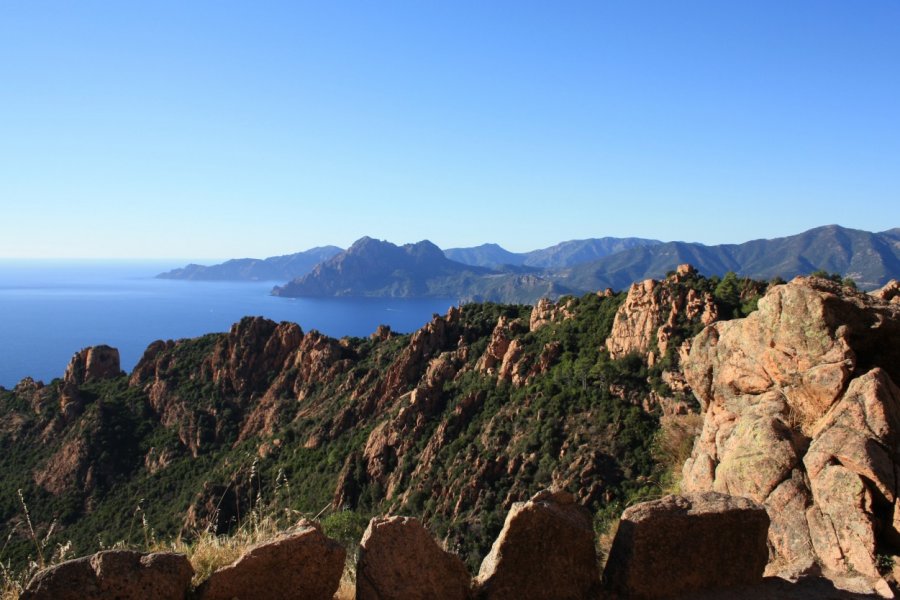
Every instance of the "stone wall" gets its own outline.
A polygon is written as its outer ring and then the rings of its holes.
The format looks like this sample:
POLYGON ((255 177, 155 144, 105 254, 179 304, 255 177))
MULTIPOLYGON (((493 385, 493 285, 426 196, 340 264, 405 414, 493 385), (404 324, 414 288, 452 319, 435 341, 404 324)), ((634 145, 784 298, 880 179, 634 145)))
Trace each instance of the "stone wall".
MULTIPOLYGON (((760 581, 766 558, 765 539, 768 520, 763 509, 751 501, 715 494, 694 498, 669 497, 658 506, 651 503, 630 508, 622 518, 637 523, 637 529, 623 527, 614 544, 614 559, 606 569, 606 580, 615 591, 605 590, 601 583, 599 558, 590 514, 566 492, 547 490, 512 506, 501 532, 474 579, 459 558, 443 549, 418 520, 406 517, 374 517, 360 544, 357 572, 357 600, 585 600, 624 594, 628 597, 665 597, 657 591, 669 581, 678 582, 677 591, 706 590, 760 581), (634 584, 648 568, 667 570, 671 579, 660 581, 654 590, 634 584), (660 548, 683 547, 694 559, 679 562, 669 555, 667 565, 660 564, 660 548), (709 569, 711 555, 720 563, 736 565, 728 569, 709 569), (647 544, 638 532, 652 530, 652 543, 647 544), (697 530, 710 531, 710 536, 689 535, 697 530), (699 568, 706 557, 706 568, 699 568)), ((235 562, 217 570, 197 588, 190 586, 194 570, 185 555, 114 550, 66 562, 38 573, 21 596, 21 600, 271 600, 331 600, 337 592, 345 564, 345 548, 325 536, 317 524, 303 520, 297 527, 265 543, 250 548, 235 562)))

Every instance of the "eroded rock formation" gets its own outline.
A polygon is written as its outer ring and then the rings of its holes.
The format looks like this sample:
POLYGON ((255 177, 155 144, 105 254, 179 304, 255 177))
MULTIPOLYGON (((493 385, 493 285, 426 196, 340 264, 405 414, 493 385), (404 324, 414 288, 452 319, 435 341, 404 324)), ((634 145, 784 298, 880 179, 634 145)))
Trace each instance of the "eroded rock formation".
POLYGON ((690 288, 674 285, 690 277, 696 276, 696 271, 691 265, 680 265, 674 274, 662 281, 650 279, 631 285, 626 299, 616 315, 612 331, 605 344, 612 358, 619 358, 632 353, 647 355, 653 351, 654 341, 657 350, 648 356, 650 364, 667 352, 670 334, 678 327, 679 320, 698 320, 706 325, 718 320, 718 309, 713 297, 707 292, 699 292, 690 288))
POLYGON ((556 303, 546 298, 542 298, 537 302, 532 310, 529 322, 529 330, 536 331, 546 325, 568 319, 572 318, 574 315, 572 308, 573 301, 569 300, 562 302, 556 303))
POLYGON ((66 384, 81 385, 90 381, 104 379, 117 376, 121 373, 119 353, 117 349, 104 345, 99 345, 83 349, 74 355, 66 369, 63 380, 66 384))
POLYGON ((791 577, 820 570, 837 574, 856 573, 876 580, 879 575, 876 562, 878 553, 895 554, 900 540, 900 513, 897 509, 900 463, 900 391, 895 384, 900 376, 900 305, 817 278, 799 278, 771 289, 759 303, 759 310, 745 319, 715 323, 698 335, 684 364, 685 376, 704 409, 704 427, 684 468, 684 488, 689 491, 712 490, 750 498, 765 505, 772 521, 769 533, 770 563, 766 572, 791 577))

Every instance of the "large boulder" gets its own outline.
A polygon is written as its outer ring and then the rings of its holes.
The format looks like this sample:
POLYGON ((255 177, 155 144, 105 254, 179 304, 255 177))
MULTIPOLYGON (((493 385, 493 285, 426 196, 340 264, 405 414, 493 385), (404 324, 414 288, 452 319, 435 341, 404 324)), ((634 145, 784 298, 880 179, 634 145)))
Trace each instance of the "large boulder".
POLYGON ((687 380, 704 409, 704 426, 684 467, 684 488, 686 492, 715 491, 748 497, 764 505, 772 521, 769 531, 770 562, 766 573, 791 578, 823 571, 831 577, 862 574, 878 585, 877 555, 900 541, 900 520, 893 509, 900 498, 900 392, 895 384, 900 376, 900 304, 888 302, 882 297, 860 293, 824 279, 800 277, 787 284, 772 287, 759 303, 759 310, 744 319, 712 324, 697 336, 683 365, 687 380))
POLYGON ((749 499, 709 492, 688 496, 670 496, 629 507, 622 515, 604 572, 604 580, 607 586, 629 598, 664 598, 693 592, 760 583, 768 559, 767 534, 769 519, 764 508, 749 499))
POLYGON ((576 503, 570 493, 545 491, 537 494, 527 502, 515 503, 509 511, 502 530, 482 564, 475 582, 477 597, 484 600, 578 600, 590 598, 595 594, 599 581, 599 564, 590 514, 576 503))
POLYGON ((346 552, 340 544, 326 537, 318 526, 310 522, 303 522, 297 529, 267 542, 254 546, 232 564, 217 570, 198 589, 197 597, 203 600, 331 600, 337 590, 343 570, 346 552))
POLYGON ((424 526, 417 519, 406 517, 377 517, 372 519, 362 539, 357 569, 356 600, 465 600, 469 597, 471 578, 464 564, 457 556, 443 550, 435 541, 424 526))
POLYGON ((148 554, 123 550, 112 550, 65 562, 39 573, 28 585, 19 600, 173 600, 184 599, 189 591, 193 570, 185 555, 169 553, 154 553, 148 554))

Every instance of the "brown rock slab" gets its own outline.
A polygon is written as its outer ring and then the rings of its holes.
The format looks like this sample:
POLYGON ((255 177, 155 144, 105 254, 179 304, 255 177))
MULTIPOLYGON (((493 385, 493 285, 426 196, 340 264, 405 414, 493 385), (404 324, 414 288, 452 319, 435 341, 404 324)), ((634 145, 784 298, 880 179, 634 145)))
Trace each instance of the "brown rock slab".
POLYGON ((41 572, 30 582, 20 597, 21 600, 173 600, 184 599, 190 588, 193 569, 185 555, 169 553, 156 553, 146 554, 132 551, 115 550, 101 552, 92 556, 71 560, 41 572))
POLYGON ((406 517, 377 517, 372 519, 362 539, 357 569, 356 600, 464 600, 469 598, 471 578, 463 562, 456 556, 442 549, 418 519, 406 517))
POLYGON ((604 572, 604 583, 612 589, 630 598, 668 598, 683 594, 762 582, 763 572, 768 559, 767 538, 769 519, 764 508, 749 499, 711 492, 686 496, 667 496, 661 499, 632 506, 623 513, 604 572))
POLYGON ((326 537, 315 523, 304 522, 295 530, 270 541, 254 546, 232 564, 217 570, 198 588, 197 597, 203 600, 331 600, 338 588, 344 565, 346 552, 340 544, 326 537))
POLYGON ((570 493, 545 491, 537 494, 527 502, 514 503, 508 514, 502 530, 482 564, 475 580, 476 597, 483 600, 575 600, 591 598, 596 594, 599 580, 599 565, 590 515, 585 509, 577 505, 570 493))

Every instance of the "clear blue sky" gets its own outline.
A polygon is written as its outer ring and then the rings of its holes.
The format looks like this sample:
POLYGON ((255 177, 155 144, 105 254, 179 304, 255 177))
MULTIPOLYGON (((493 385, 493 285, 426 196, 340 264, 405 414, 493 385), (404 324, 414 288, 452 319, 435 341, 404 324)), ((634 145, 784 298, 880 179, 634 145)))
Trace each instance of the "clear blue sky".
POLYGON ((0 257, 227 257, 283 254, 323 244, 347 245, 364 234, 401 243, 428 238, 445 248, 493 241, 519 252, 564 240, 611 235, 721 243, 784 235, 830 223, 877 231, 900 226, 900 0, 526 2, 522 1, 294 2, 123 2, 0 0, 0 257))

